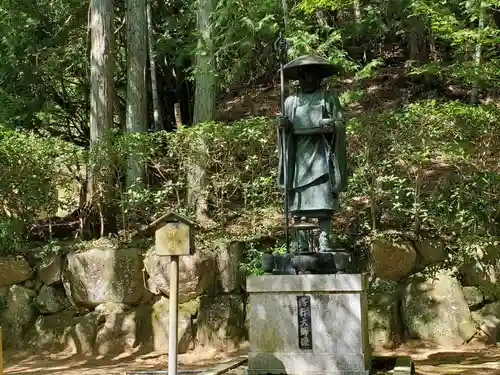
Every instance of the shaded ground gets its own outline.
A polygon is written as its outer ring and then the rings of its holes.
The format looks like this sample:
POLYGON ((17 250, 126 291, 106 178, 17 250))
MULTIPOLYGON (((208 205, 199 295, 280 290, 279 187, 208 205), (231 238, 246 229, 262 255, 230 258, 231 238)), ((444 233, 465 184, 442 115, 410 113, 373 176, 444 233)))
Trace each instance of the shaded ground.
POLYGON ((485 347, 478 345, 477 346, 471 345, 459 350, 430 349, 422 348, 419 349, 403 346, 393 351, 387 351, 379 354, 386 356, 399 356, 410 355, 415 364, 416 374, 422 375, 500 375, 500 346, 495 346, 485 347))
MULTIPOLYGON (((34 375, 112 375, 117 374, 124 375, 126 370, 145 370, 149 369, 160 370, 168 370, 168 356, 151 354, 145 355, 133 355, 99 359, 92 357, 70 356, 62 354, 34 353, 20 353, 18 354, 6 353, 4 360, 4 373, 11 375, 17 374, 34 375)), ((223 361, 225 361, 235 356, 247 353, 245 347, 242 352, 226 354, 222 353, 206 352, 191 353, 179 356, 179 369, 198 369, 211 368, 223 361)))
MULTIPOLYGON (((167 370, 168 356, 145 355, 141 356, 118 357, 110 359, 102 359, 75 357, 66 357, 59 355, 24 354, 7 356, 5 366, 5 374, 56 375, 100 375, 125 374, 125 370, 143 370, 148 369, 167 370)), ((484 348, 472 347, 454 351, 421 349, 402 347, 396 350, 376 353, 383 356, 392 357, 410 355, 415 362, 417 374, 422 375, 500 375, 500 346, 493 346, 484 348)), ((236 355, 244 354, 246 348, 239 353, 227 354, 208 352, 187 354, 179 356, 180 368, 187 369, 193 369, 210 368, 236 355)), ((229 372, 234 375, 241 375, 243 371, 234 370, 229 372)), ((386 374, 386 371, 380 371, 376 374, 386 374)), ((391 361, 387 360, 389 366, 391 361)))

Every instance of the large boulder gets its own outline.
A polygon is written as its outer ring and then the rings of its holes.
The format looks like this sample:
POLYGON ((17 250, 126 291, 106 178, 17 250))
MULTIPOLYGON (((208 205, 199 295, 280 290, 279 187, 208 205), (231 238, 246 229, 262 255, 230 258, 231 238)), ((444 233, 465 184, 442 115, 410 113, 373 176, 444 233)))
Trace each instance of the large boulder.
POLYGON ((245 340, 245 302, 242 296, 238 295, 222 295, 217 297, 205 296, 201 297, 200 302, 200 310, 197 321, 197 342, 206 349, 225 350, 231 351, 238 349, 241 342, 245 340))
POLYGON ((486 342, 489 344, 496 344, 500 339, 500 300, 486 305, 479 310, 472 312, 473 319, 478 325, 481 331, 485 333, 487 336, 486 342))
MULTIPOLYGON (((184 256, 179 258, 179 303, 183 303, 195 298, 203 294, 214 284, 215 272, 215 268, 214 261, 209 258, 203 258, 198 254, 190 256, 184 256)), ((158 256, 154 253, 154 247, 147 252, 144 260, 144 264, 146 271, 149 276, 148 283, 148 289, 157 294, 162 293, 168 297, 169 295, 169 282, 170 258, 158 256)))
POLYGON ((140 306, 135 308, 122 304, 106 303, 96 307, 95 311, 82 315, 78 315, 76 309, 68 309, 52 315, 42 315, 38 317, 34 325, 27 336, 27 344, 53 352, 64 351, 70 354, 93 355, 98 355, 102 356, 133 352, 142 347, 149 349, 151 338, 151 308, 147 306, 140 306))
POLYGON ((79 354, 89 356, 95 354, 95 349, 94 351, 98 327, 102 322, 102 315, 99 313, 94 311, 82 316, 75 317, 74 323, 65 333, 63 340, 65 351, 73 355, 79 354))
POLYGON ((49 315, 39 315, 34 325, 28 332, 26 341, 29 346, 38 348, 44 350, 55 351, 64 350, 65 338, 68 334, 70 329, 75 323, 76 310, 66 310, 55 314, 49 315))
POLYGON ((245 272, 243 271, 241 266, 244 260, 244 250, 245 244, 242 242, 220 242, 217 247, 216 259, 217 275, 217 280, 220 287, 224 293, 239 292, 243 287, 245 280, 245 272))
POLYGON ((75 253, 67 255, 67 267, 63 273, 63 281, 66 292, 71 302, 77 306, 92 307, 108 302, 138 305, 148 294, 144 285, 142 269, 142 257, 140 249, 124 249, 96 248, 80 253, 75 253))
POLYGON ((463 284, 467 286, 476 286, 480 288, 487 301, 493 301, 500 300, 500 246, 490 246, 483 249, 479 249, 476 253, 477 257, 467 260, 460 269, 463 284))
POLYGON ((422 273, 412 275, 406 287, 402 303, 402 314, 408 336, 412 338, 417 338, 432 344, 440 346, 460 346, 469 340, 477 332, 460 284, 454 275, 446 271, 441 271, 434 275, 426 275, 422 273))
POLYGON ((129 354, 134 352, 141 348, 150 346, 151 330, 151 308, 148 306, 140 306, 133 308, 122 304, 106 303, 97 307, 95 312, 100 314, 103 322, 99 327, 96 335, 95 350, 96 354, 103 356, 125 353, 129 354))
POLYGON ((370 285, 368 292, 368 323, 370 343, 373 347, 390 347, 401 342, 403 334, 401 318, 399 313, 399 309, 401 294, 401 287, 397 282, 375 279, 370 285))
POLYGON ((7 302, 5 307, 4 305, 0 312, 0 319, 2 327, 4 342, 9 347, 16 347, 22 343, 24 338, 25 333, 29 330, 36 320, 37 312, 34 302, 37 293, 32 290, 18 285, 12 285, 3 299, 7 302))
POLYGON ((63 268, 62 256, 59 254, 50 254, 40 257, 37 259, 35 268, 39 279, 46 285, 51 285, 61 281, 62 272, 63 268))
POLYGON ((467 286, 462 288, 463 293, 466 301, 470 309, 476 309, 483 304, 484 300, 484 297, 481 291, 478 287, 467 286))
POLYGON ((417 254, 411 242, 407 241, 391 241, 379 238, 374 240, 372 244, 372 251, 373 269, 375 276, 383 280, 397 281, 410 274, 414 267, 415 266, 417 254))
POLYGON ((441 262, 446 259, 446 253, 444 244, 441 240, 435 239, 424 239, 413 242, 417 252, 421 257, 424 265, 429 265, 441 262))
POLYGON ((15 284, 20 283, 33 278, 34 277, 34 273, 28 262, 24 257, 20 256, 6 256, 4 257, 0 257, 0 286, 6 286, 15 284))
POLYGON ((43 285, 36 299, 36 304, 39 310, 43 314, 53 314, 61 311, 69 307, 70 303, 66 297, 64 290, 60 288, 56 288, 48 285, 43 285))
MULTIPOLYGON (((182 354, 193 348, 194 342, 194 334, 193 317, 198 313, 199 307, 199 299, 194 299, 179 306, 178 317, 177 342, 178 340, 178 353, 182 354)), ((169 335, 169 299, 162 297, 153 305, 152 322, 154 345, 154 351, 158 353, 168 353, 169 335)))

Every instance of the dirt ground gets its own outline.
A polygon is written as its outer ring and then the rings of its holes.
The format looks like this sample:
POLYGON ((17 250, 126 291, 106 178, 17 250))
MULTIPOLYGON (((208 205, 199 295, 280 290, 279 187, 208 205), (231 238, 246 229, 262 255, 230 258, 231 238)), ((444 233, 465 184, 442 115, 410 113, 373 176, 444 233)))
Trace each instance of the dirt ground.
MULTIPOLYGON (((29 352, 21 353, 4 353, 4 373, 11 375, 17 374, 36 375, 124 375, 127 370, 168 370, 168 355, 154 354, 135 354, 121 355, 110 358, 104 358, 73 356, 62 353, 56 354, 29 352)), ((246 345, 238 352, 231 353, 197 352, 179 355, 179 369, 198 369, 211 368, 222 362, 247 353, 246 345)))
POLYGON ((418 348, 411 346, 403 346, 393 351, 382 351, 376 354, 386 357, 410 356, 415 364, 416 373, 419 375, 500 375, 500 346, 469 345, 457 350, 418 348))
MULTIPOLYGON (((48 375, 112 375, 117 374, 124 375, 126 370, 144 370, 148 369, 167 370, 168 355, 132 355, 101 359, 93 357, 89 358, 70 356, 61 354, 53 355, 45 353, 6 353, 4 360, 5 374, 48 375)), ((466 347, 461 350, 448 351, 443 350, 409 347, 402 347, 392 351, 385 350, 376 352, 376 356, 392 357, 410 355, 415 363, 417 374, 422 375, 500 375, 500 346, 492 346, 488 347, 466 347)), ((227 354, 210 352, 196 353, 191 353, 179 356, 180 369, 195 369, 210 368, 237 355, 241 355, 246 353, 248 347, 244 347, 240 352, 227 354)), ((388 372, 382 370, 376 374, 385 374, 388 372)), ((390 359, 387 363, 390 369, 390 359)))

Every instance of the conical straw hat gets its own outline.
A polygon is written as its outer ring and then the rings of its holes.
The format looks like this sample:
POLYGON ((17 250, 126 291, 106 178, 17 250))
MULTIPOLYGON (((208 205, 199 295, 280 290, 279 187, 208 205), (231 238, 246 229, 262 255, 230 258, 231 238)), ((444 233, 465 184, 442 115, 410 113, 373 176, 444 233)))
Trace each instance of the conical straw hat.
POLYGON ((313 67, 316 74, 320 75, 321 79, 335 74, 340 70, 339 67, 333 64, 326 59, 318 56, 309 55, 305 55, 299 57, 284 65, 283 69, 285 78, 293 80, 299 79, 299 72, 300 68, 308 66, 313 67))

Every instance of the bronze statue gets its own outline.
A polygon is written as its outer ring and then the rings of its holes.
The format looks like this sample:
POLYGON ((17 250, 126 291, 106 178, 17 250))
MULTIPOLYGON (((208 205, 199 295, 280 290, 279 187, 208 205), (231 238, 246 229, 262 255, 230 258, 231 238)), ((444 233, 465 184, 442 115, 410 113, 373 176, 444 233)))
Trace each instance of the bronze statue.
MULTIPOLYGON (((285 174, 287 179, 289 211, 294 218, 294 223, 291 227, 299 227, 298 223, 314 218, 318 219, 319 233, 318 243, 319 252, 334 252, 331 241, 331 218, 339 209, 339 193, 345 190, 347 184, 346 133, 339 100, 335 94, 323 88, 322 83, 323 79, 336 73, 336 67, 327 60, 320 57, 307 55, 298 58, 283 66, 284 78, 299 81, 298 92, 286 98, 279 121, 280 135, 278 140, 280 147, 280 156, 278 182, 280 187, 285 188, 285 174)), ((310 252, 310 246, 303 231, 296 230, 296 253, 303 254, 310 252)))

